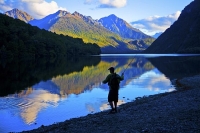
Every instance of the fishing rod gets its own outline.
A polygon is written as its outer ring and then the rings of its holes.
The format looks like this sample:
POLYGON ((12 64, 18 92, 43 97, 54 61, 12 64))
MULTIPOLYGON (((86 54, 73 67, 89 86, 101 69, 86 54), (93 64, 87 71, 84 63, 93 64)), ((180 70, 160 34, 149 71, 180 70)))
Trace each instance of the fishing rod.
POLYGON ((133 61, 134 59, 133 57, 130 63, 129 61, 129 63, 125 69, 124 69, 123 73, 125 73, 126 70, 133 61))
MULTIPOLYGON (((124 70, 123 73, 124 74, 126 70, 133 61, 134 59, 133 57, 130 63, 129 61, 129 63, 124 70)), ((133 56, 135 56, 139 53, 137 53, 133 56)))

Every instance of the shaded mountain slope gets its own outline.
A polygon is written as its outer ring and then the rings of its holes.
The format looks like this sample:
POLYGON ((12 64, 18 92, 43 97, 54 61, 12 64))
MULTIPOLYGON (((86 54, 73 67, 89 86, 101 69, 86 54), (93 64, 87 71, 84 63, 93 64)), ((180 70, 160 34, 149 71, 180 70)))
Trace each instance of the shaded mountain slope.
POLYGON ((198 0, 194 0, 194 1, 189 4, 189 5, 185 7, 177 21, 169 28, 154 42, 153 42, 151 46, 145 50, 145 53, 200 53, 200 1, 198 0))

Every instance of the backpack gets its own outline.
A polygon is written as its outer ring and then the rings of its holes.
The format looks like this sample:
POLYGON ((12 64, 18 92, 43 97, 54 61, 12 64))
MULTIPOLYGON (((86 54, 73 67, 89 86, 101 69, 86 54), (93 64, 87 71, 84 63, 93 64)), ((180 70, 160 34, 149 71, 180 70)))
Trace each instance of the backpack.
POLYGON ((109 87, 110 85, 111 89, 116 90, 118 90, 119 86, 119 83, 118 78, 116 73, 114 73, 111 78, 109 83, 109 87))

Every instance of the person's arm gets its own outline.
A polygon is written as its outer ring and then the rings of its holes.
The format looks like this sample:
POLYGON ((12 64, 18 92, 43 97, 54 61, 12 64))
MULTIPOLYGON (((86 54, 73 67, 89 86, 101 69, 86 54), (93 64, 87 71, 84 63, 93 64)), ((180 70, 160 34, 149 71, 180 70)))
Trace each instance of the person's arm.
POLYGON ((117 75, 119 76, 119 80, 121 81, 124 80, 124 74, 123 72, 121 76, 117 75))
POLYGON ((104 84, 108 83, 110 78, 108 77, 110 77, 110 73, 106 78, 106 79, 101 82, 104 84))

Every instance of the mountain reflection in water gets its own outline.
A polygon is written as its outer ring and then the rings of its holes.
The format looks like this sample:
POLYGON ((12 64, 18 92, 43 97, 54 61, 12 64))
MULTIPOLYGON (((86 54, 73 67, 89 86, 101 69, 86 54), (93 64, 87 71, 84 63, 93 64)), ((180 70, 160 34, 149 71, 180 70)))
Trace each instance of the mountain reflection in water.
MULTIPOLYGON (((108 68, 112 66, 116 67, 116 71, 119 75, 126 70, 124 79, 120 84, 119 100, 118 105, 134 100, 137 97, 141 97, 145 95, 150 95, 175 90, 169 79, 176 78, 177 75, 182 75, 177 71, 173 76, 173 73, 169 74, 169 70, 175 70, 176 65, 162 65, 160 64, 164 57, 155 58, 151 57, 152 58, 141 56, 122 56, 116 55, 118 56, 103 56, 85 57, 68 60, 66 59, 58 61, 46 62, 42 62, 17 63, 20 65, 15 67, 17 68, 11 67, 12 63, 1 66, 1 70, 3 70, 0 76, 8 81, 1 81, 0 84, 1 88, 0 107, 0 130, 2 132, 16 132, 24 130, 29 130, 40 127, 42 125, 49 125, 58 122, 64 121, 67 119, 74 118, 109 109, 107 100, 108 88, 107 84, 102 84, 102 82, 109 73, 108 68), (8 73, 12 80, 9 81, 8 73), (154 61, 161 58, 158 62, 154 61), (12 82, 13 80, 17 80, 17 82, 12 82), (34 65, 30 68, 30 64, 34 65)), ((187 71, 191 71, 189 67, 194 67, 191 60, 188 68, 186 61, 183 68, 187 68, 187 71)), ((178 57, 169 57, 163 60, 168 61, 173 60, 178 57)), ((179 71, 184 74, 184 70, 179 71)))

